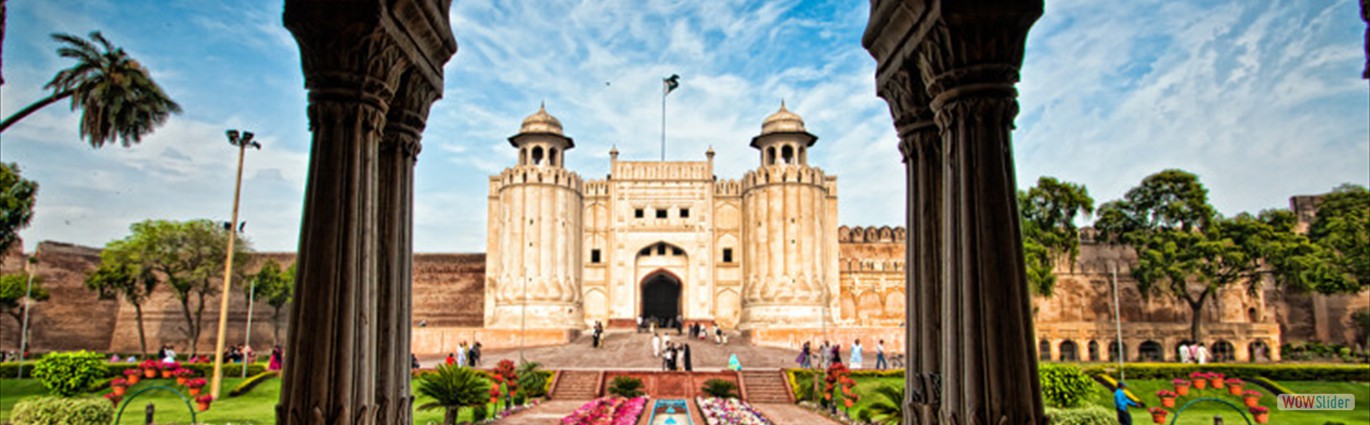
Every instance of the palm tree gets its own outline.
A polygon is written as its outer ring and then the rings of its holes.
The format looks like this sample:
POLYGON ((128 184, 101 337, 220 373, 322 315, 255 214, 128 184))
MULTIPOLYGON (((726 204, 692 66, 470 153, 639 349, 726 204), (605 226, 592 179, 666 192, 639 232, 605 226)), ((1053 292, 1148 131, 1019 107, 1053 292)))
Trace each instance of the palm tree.
POLYGON ((417 407, 421 410, 445 409, 444 425, 455 425, 460 409, 464 407, 484 405, 485 400, 489 398, 490 384, 482 374, 471 368, 455 365, 439 365, 435 372, 420 375, 417 390, 418 394, 435 400, 417 407))
POLYGON ((125 148, 140 142, 141 138, 166 122, 170 114, 181 112, 180 106, 166 95, 139 62, 133 59, 121 48, 116 48, 97 31, 90 34, 91 41, 68 34, 52 34, 53 38, 64 45, 57 49, 59 56, 74 59, 78 62, 71 67, 58 72, 44 88, 52 90, 52 94, 15 113, 0 123, 0 132, 39 109, 66 98, 71 97, 71 110, 82 109, 80 136, 96 148, 119 139, 125 148))
POLYGON ((873 403, 866 408, 870 413, 870 417, 878 423, 885 424, 903 424, 903 402, 905 391, 903 386, 880 385, 874 389, 875 399, 873 403))

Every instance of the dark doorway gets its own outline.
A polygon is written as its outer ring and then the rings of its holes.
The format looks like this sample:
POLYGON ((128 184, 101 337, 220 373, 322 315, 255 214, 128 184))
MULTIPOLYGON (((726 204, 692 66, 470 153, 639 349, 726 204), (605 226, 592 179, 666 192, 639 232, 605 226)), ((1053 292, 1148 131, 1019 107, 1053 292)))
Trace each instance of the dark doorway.
POLYGON ((656 272, 645 278, 642 284, 642 314, 647 320, 655 319, 657 323, 664 324, 676 318, 680 313, 681 282, 672 274, 665 272, 656 272))

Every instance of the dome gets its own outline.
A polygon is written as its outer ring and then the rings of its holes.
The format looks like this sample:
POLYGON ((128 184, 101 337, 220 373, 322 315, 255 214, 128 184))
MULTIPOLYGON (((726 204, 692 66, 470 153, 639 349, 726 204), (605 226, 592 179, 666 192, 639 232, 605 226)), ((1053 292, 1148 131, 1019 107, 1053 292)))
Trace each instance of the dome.
POLYGON ((806 132, 803 120, 800 116, 788 110, 783 100, 779 110, 769 116, 763 121, 761 134, 764 135, 775 133, 806 132))
POLYGON ((524 119, 520 131, 521 134, 541 133, 548 133, 558 135, 563 135, 563 129, 559 120, 546 112, 544 103, 537 112, 524 119))

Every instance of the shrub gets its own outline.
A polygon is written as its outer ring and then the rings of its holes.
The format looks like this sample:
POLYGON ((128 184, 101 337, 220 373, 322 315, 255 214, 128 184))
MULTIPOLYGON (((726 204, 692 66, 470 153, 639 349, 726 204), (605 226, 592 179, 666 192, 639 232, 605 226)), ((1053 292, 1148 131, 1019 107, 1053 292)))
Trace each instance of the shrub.
POLYGON ((487 394, 492 388, 482 373, 463 366, 439 365, 434 372, 420 375, 415 384, 415 395, 431 397, 434 401, 418 406, 418 410, 445 409, 444 423, 454 423, 462 407, 483 405, 490 398, 487 394))
POLYGON ((623 397, 629 398, 641 396, 643 392, 641 389, 643 385, 642 380, 627 376, 619 376, 614 378, 608 390, 609 393, 623 397))
POLYGON ((1054 425, 1115 425, 1117 420, 1112 412, 1100 406, 1088 406, 1090 407, 1068 409, 1046 408, 1046 413, 1049 418, 1049 424, 1054 425))
POLYGON ((472 422, 478 422, 483 420, 487 417, 488 413, 486 406, 482 404, 473 407, 472 422))
POLYGON ((736 398, 739 396, 736 393, 737 385, 731 381, 722 379, 715 379, 706 380, 701 388, 701 392, 711 397, 720 398, 736 398))
POLYGON ((1050 406, 1060 408, 1069 408, 1081 406, 1090 393, 1092 382, 1078 367, 1068 365, 1041 364, 1039 368, 1039 379, 1041 383, 1043 399, 1050 406))
POLYGON ((33 397, 21 400, 13 406, 10 419, 15 424, 50 425, 103 425, 112 422, 114 417, 114 409, 110 401, 98 398, 33 397))
MULTIPOLYGON (((1370 381, 1370 365, 1340 364, 1210 364, 1205 365, 1170 363, 1132 363, 1125 366, 1126 376, 1130 379, 1163 379, 1167 380, 1182 376, 1188 376, 1192 372, 1214 372, 1249 380, 1256 376, 1262 376, 1279 381, 1310 381, 1363 382, 1370 381)), ((1090 376, 1109 374, 1117 376, 1117 365, 1091 365, 1082 370, 1090 376)))
POLYGON ((516 372, 518 387, 522 390, 517 394, 532 397, 542 397, 546 395, 551 373, 540 369, 540 364, 536 362, 525 362, 520 364, 516 372))
POLYGON ((252 376, 235 386, 228 394, 229 397, 237 397, 250 391, 259 384, 279 375, 279 371, 266 371, 252 376))
POLYGON ((1272 380, 1262 376, 1258 376, 1251 379, 1252 382, 1265 388, 1270 391, 1276 396, 1284 394, 1293 394, 1293 391, 1272 380))
POLYGON ((51 393, 65 397, 69 397, 85 391, 89 386, 105 377, 108 372, 101 354, 84 351, 57 353, 48 355, 34 365, 34 377, 40 380, 51 393))

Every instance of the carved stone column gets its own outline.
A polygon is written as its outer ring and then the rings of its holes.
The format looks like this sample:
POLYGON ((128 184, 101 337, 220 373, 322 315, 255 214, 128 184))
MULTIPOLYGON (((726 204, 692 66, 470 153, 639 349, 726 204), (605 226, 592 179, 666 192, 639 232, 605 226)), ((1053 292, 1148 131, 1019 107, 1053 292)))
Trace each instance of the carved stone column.
POLYGON ((295 300, 291 312, 277 424, 384 424, 409 422, 408 367, 410 249, 413 161, 428 108, 442 84, 442 66, 456 50, 448 19, 449 0, 286 0, 285 23, 298 42, 310 101, 308 112, 313 135, 297 265, 295 300), (380 157, 383 131, 389 132, 384 157, 380 157))
POLYGON ((879 81, 880 96, 888 101, 900 140, 899 146, 906 168, 906 286, 906 340, 905 409, 914 424, 935 424, 940 387, 941 337, 939 257, 941 253, 942 145, 920 74, 911 62, 903 67, 892 70, 879 81))
POLYGON ((412 235, 414 166, 421 148, 421 138, 430 106, 440 94, 412 73, 405 76, 390 108, 379 155, 378 335, 377 354, 378 365, 377 386, 378 423, 408 424, 412 422, 412 399, 410 388, 410 327, 412 308, 412 235))

